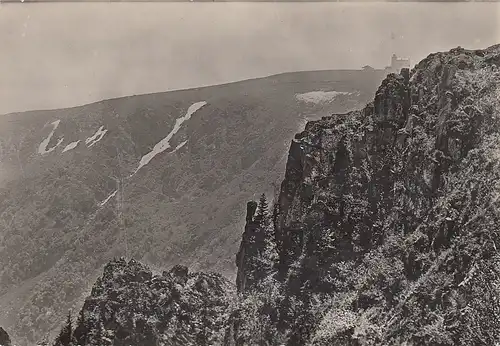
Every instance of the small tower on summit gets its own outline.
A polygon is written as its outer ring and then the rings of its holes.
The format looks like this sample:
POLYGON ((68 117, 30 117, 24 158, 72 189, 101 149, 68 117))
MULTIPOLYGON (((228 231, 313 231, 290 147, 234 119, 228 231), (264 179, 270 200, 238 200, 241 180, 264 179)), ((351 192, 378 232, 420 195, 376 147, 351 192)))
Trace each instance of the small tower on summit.
POLYGON ((399 73, 403 68, 410 68, 410 59, 403 58, 399 58, 396 54, 393 54, 391 58, 391 65, 385 69, 391 72, 399 73))
POLYGON ((390 66, 394 68, 397 64, 398 58, 396 54, 393 54, 391 58, 391 64, 390 66))

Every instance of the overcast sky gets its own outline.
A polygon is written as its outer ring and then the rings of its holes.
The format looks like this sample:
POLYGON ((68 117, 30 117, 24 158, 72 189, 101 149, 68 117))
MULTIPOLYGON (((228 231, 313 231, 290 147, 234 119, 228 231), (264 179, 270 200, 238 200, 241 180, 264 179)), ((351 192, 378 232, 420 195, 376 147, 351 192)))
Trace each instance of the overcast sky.
POLYGON ((166 3, 56 3, 26 4, 0 4, 0 114, 17 111, 75 106, 107 98, 221 83, 289 71, 346 68, 359 68, 366 64, 381 68, 388 64, 392 53, 410 57, 413 64, 433 51, 449 49, 459 45, 468 48, 482 48, 500 42, 500 4, 496 3, 398 3, 166 3))

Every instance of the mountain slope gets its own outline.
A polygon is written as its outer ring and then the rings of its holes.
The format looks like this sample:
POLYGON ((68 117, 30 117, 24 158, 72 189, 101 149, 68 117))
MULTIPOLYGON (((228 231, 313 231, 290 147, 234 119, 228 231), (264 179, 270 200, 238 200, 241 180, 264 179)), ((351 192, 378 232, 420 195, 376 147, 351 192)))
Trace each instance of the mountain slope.
POLYGON ((58 328, 68 309, 82 304, 82 298, 106 262, 115 257, 124 256, 141 260, 153 266, 188 265, 194 270, 206 269, 217 270, 231 278, 234 274, 233 255, 237 248, 243 220, 241 205, 257 192, 272 192, 274 182, 280 179, 289 140, 308 118, 314 119, 332 112, 345 112, 361 105, 371 98, 385 71, 319 71, 286 74, 212 87, 115 99, 69 109, 20 113, 0 117, 0 308, 3 312, 0 322, 19 344, 37 341, 47 332, 58 328))

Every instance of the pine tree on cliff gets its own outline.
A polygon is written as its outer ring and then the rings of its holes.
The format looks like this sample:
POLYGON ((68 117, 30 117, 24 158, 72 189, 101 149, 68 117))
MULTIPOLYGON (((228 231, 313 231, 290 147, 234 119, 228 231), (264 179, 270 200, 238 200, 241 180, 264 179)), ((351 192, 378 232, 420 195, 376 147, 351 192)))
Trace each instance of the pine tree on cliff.
POLYGON ((276 244, 274 232, 274 226, 271 219, 272 218, 269 212, 269 206, 265 194, 262 194, 259 201, 255 221, 259 223, 258 233, 256 237, 256 245, 258 249, 258 255, 256 259, 256 270, 255 275, 257 279, 262 279, 270 273, 274 269, 276 261, 276 244))
POLYGON ((81 309, 79 314, 73 336, 77 344, 81 345, 85 345, 87 342, 87 338, 89 330, 88 329, 84 315, 84 311, 85 310, 81 309))
POLYGON ((256 223, 259 225, 255 241, 257 246, 262 253, 272 240, 274 232, 273 229, 274 229, 269 211, 269 206, 265 194, 263 193, 260 198, 258 205, 257 212, 255 218, 256 223))
POLYGON ((263 193, 260 198, 257 210, 257 213, 255 217, 255 221, 261 226, 267 226, 269 223, 269 218, 268 203, 265 194, 263 193))
POLYGON ((101 322, 99 322, 97 328, 97 330, 94 337, 94 341, 99 345, 102 343, 103 333, 103 327, 101 322))
POLYGON ((278 224, 280 213, 280 206, 278 202, 275 202, 273 205, 273 210, 272 219, 274 228, 276 228, 278 224))
POLYGON ((278 201, 275 201, 273 205, 272 223, 273 229, 273 239, 274 241, 277 258, 275 259, 278 261, 279 254, 278 251, 283 250, 283 246, 282 246, 280 237, 279 236, 277 231, 279 223, 280 211, 280 206, 278 201))
POLYGON ((54 346, 68 346, 72 345, 72 330, 73 332, 72 321, 71 312, 69 312, 67 318, 66 324, 65 325, 61 330, 57 338, 56 339, 54 346))

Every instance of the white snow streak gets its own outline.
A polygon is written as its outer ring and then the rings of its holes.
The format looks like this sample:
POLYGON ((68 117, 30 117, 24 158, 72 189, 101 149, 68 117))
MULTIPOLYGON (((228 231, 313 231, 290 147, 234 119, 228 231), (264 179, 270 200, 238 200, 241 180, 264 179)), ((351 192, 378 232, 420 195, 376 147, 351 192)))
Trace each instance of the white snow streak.
POLYGON ((117 194, 118 190, 115 190, 114 192, 107 197, 104 201, 100 203, 100 207, 104 206, 107 202, 117 194))
POLYGON ((176 146, 176 148, 170 153, 173 153, 177 151, 183 147, 188 141, 189 140, 187 140, 183 142, 176 146))
POLYGON ((65 152, 73 149, 77 147, 80 141, 80 140, 73 142, 69 144, 64 148, 62 152, 64 153, 65 152))
POLYGON ((296 94, 296 99, 307 103, 313 103, 315 104, 331 102, 335 100, 338 96, 343 95, 348 95, 351 93, 346 92, 328 91, 330 92, 320 91, 314 91, 310 92, 301 94, 296 94))
POLYGON ((190 119, 192 115, 208 103, 204 101, 202 101, 193 104, 189 107, 185 115, 177 119, 176 120, 174 127, 171 131, 166 137, 156 144, 152 150, 141 158, 139 165, 135 172, 132 175, 136 174, 140 169, 146 165, 157 155, 161 153, 171 147, 170 142, 171 138, 180 130, 182 124, 186 121, 190 119))
POLYGON ((104 129, 104 126, 101 126, 94 135, 86 139, 85 142, 88 146, 89 147, 93 146, 94 145, 101 140, 108 131, 107 129, 104 129))
POLYGON ((56 145, 49 149, 47 149, 47 147, 54 134, 60 123, 60 119, 55 121, 50 124, 54 127, 53 128, 51 132, 46 139, 41 142, 39 146, 38 153, 42 155, 47 154, 53 151, 63 142, 64 138, 64 137, 59 139, 56 145))

